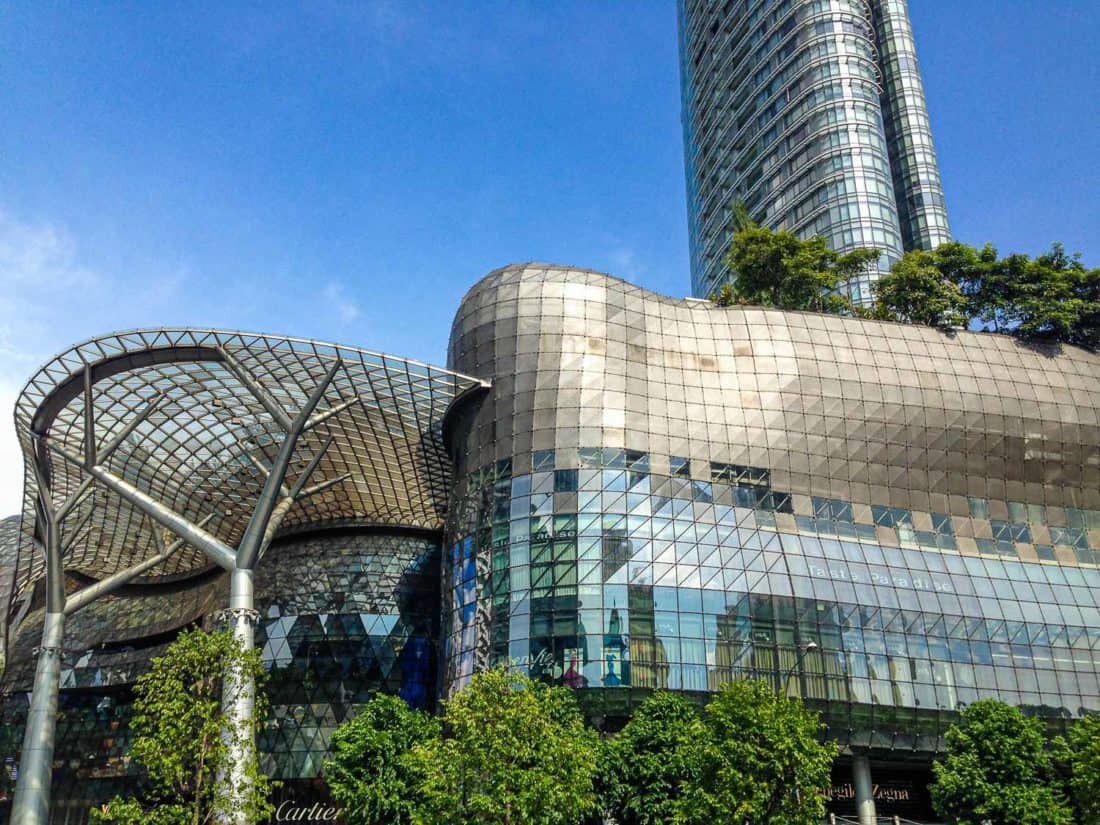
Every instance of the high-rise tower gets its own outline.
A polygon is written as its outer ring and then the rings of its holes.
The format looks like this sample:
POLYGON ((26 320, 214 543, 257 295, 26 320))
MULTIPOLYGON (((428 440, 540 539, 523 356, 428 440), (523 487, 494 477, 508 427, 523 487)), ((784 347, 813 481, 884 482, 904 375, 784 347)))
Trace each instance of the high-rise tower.
MULTIPOLYGON (((873 246, 883 251, 878 270, 885 271, 908 248, 931 248, 951 238, 912 33, 905 0, 678 0, 681 71, 693 294, 705 298, 729 275, 723 261, 729 246, 731 207, 740 201, 760 223, 805 237, 822 234, 837 251, 873 246)), ((876 271, 852 284, 853 298, 867 302, 876 271)))

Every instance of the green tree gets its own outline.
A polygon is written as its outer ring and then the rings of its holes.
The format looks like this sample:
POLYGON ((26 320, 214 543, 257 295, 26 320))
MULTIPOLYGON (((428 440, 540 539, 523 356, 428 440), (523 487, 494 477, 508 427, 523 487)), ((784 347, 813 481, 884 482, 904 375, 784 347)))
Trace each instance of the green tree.
POLYGON ((996 332, 1006 323, 1003 317, 1005 306, 1006 291, 1002 279, 1005 273, 998 263, 997 250, 988 243, 980 250, 962 243, 952 241, 942 244, 930 253, 930 261, 945 279, 956 286, 966 302, 964 311, 969 319, 977 319, 991 325, 996 332))
POLYGON ((1066 342, 1071 339, 1084 307, 1076 288, 1085 270, 1078 259, 1067 255, 1061 244, 1055 244, 1050 252, 1030 261, 1024 256, 1011 256, 1010 263, 1013 278, 1007 283, 1009 297, 1007 312, 1013 333, 1023 338, 1066 342))
MULTIPOLYGON (((258 730, 268 711, 262 688, 265 674, 258 650, 243 650, 228 632, 208 633, 198 629, 183 632, 162 656, 153 659, 150 671, 137 679, 131 732, 134 738, 129 754, 143 774, 143 791, 138 798, 118 798, 92 811, 92 821, 152 825, 201 825, 212 821, 217 810, 226 804, 226 789, 217 781, 227 764, 227 738, 230 734, 222 708, 223 675, 229 667, 239 667, 252 674, 257 686, 252 735, 258 730)), ((257 759, 245 769, 250 782, 246 795, 247 817, 259 822, 274 811, 269 802, 270 782, 260 773, 257 759)))
POLYGON ((342 806, 344 818, 349 825, 409 825, 412 821, 416 793, 422 779, 409 755, 415 746, 437 739, 440 733, 439 724, 432 716, 409 708, 401 698, 378 694, 366 704, 354 718, 338 727, 331 740, 332 757, 325 762, 325 775, 334 799, 342 806))
POLYGON ((705 709, 703 728, 690 754, 696 779, 685 791, 678 806, 677 821, 683 825, 710 825, 717 822, 753 825, 816 825, 825 817, 825 799, 821 790, 828 786, 836 747, 818 741, 822 726, 817 716, 806 711, 798 699, 781 695, 759 680, 743 680, 726 684, 705 709))
POLYGON ((1053 760, 1046 743, 1041 721, 1024 716, 1019 709, 996 700, 980 700, 964 710, 958 723, 951 726, 946 733, 947 756, 933 765, 935 780, 930 788, 933 804, 938 814, 954 825, 980 825, 987 821, 993 825, 1071 825, 1072 817, 1068 803, 1059 788, 1053 760))
POLYGON ((722 284, 710 297, 712 302, 720 307, 727 307, 735 305, 739 303, 739 299, 733 284, 728 281, 722 284))
POLYGON ((850 312, 853 304, 845 293, 845 285, 855 276, 866 272, 881 256, 875 249, 860 249, 844 254, 829 249, 826 240, 820 236, 801 241, 792 232, 776 231, 754 224, 743 209, 734 208, 732 243, 725 261, 733 276, 732 293, 726 305, 737 303, 775 307, 783 309, 841 313, 850 312))
POLYGON ((942 272, 934 253, 919 250, 908 252, 893 265, 890 273, 880 278, 872 287, 875 301, 871 316, 884 320, 891 320, 942 328, 965 327, 969 321, 968 312, 969 304, 960 287, 942 272))
POLYGON ((601 767, 600 786, 603 808, 621 825, 659 825, 672 822, 677 805, 685 787, 692 780, 691 747, 702 734, 702 723, 696 706, 681 694, 667 691, 658 691, 649 696, 618 735, 606 742, 601 767))
POLYGON ((1100 715, 1094 714, 1085 717, 1074 723, 1069 732, 1069 745, 1068 760, 1071 792, 1078 814, 1079 825, 1100 825, 1100 715))
POLYGON ((1100 349, 1100 267, 1079 273, 1077 279, 1075 291, 1082 304, 1080 313, 1070 338, 1070 343, 1095 350, 1100 349))
POLYGON ((983 324, 986 330, 1014 335, 1024 339, 1074 344, 1095 349, 1100 345, 1100 269, 1087 270, 1077 255, 1069 255, 1061 244, 1053 244, 1050 251, 1033 259, 1024 254, 1013 254, 999 260, 996 250, 988 243, 981 251, 953 241, 939 247, 931 254, 934 264, 944 277, 959 287, 967 302, 966 313, 983 324))
POLYGON ((570 690, 544 685, 519 674, 499 668, 475 675, 470 684, 445 705, 444 721, 445 737, 422 742, 411 751, 414 765, 422 777, 414 820, 425 825, 450 825, 461 821, 483 825, 567 825, 580 822, 596 810, 595 779, 599 747, 596 732, 586 726, 570 690))

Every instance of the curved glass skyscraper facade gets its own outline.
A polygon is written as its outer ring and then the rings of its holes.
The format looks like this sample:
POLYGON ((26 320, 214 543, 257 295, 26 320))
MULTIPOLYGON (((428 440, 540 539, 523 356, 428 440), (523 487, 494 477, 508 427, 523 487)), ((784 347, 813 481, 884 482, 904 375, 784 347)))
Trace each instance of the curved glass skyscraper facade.
MULTIPOLYGON (((945 207, 905 0, 679 0, 682 97, 693 293, 704 298, 730 276, 723 261, 729 247, 731 207, 740 201, 759 223, 806 237, 821 235, 838 251, 874 246, 883 252, 878 271, 884 271, 908 248, 931 248, 950 238, 945 207)), ((876 271, 851 283, 853 298, 866 302, 876 271)))

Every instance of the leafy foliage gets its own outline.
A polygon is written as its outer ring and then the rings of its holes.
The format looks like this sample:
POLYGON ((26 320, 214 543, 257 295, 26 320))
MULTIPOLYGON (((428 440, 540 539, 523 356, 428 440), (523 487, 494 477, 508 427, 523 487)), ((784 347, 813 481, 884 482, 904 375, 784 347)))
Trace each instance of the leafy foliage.
POLYGON ((719 306, 754 305, 845 314, 948 328, 976 325, 983 330, 1009 334, 1031 341, 1070 344, 1100 350, 1100 269, 1087 269, 1077 255, 1069 255, 1061 244, 1054 244, 1049 252, 1034 258, 1016 253, 1001 259, 991 244, 979 249, 955 242, 946 243, 931 251, 909 251, 873 286, 875 301, 871 307, 856 307, 846 295, 844 286, 851 278, 868 270, 880 256, 876 250, 858 249, 843 255, 830 250, 822 237, 800 240, 790 232, 776 232, 754 224, 742 207, 734 207, 732 248, 725 259, 734 281, 722 284, 710 298, 719 306))
POLYGON ((714 293, 710 298, 718 307, 727 307, 736 305, 740 303, 739 297, 732 283, 727 281, 722 284, 714 293))
POLYGON ((409 755, 415 746, 437 739, 440 733, 439 723, 432 717, 419 711, 409 709, 401 698, 379 694, 368 702, 354 718, 340 726, 333 735, 331 744, 332 758, 325 763, 325 774, 334 799, 342 806, 344 818, 349 825, 407 825, 412 822, 416 792, 424 777, 418 772, 409 755))
POLYGON ((947 730, 947 757, 934 765, 935 780, 930 789, 934 806, 938 813, 953 825, 982 825, 986 820, 993 825, 1070 825, 1072 817, 1068 803, 1058 787, 1052 756, 1047 749, 1041 722, 1024 716, 1019 709, 995 700, 981 700, 970 705, 963 711, 960 721, 947 730))
POLYGON ((446 704, 444 719, 446 735, 416 744, 411 753, 412 766, 422 778, 414 821, 426 825, 450 825, 457 822, 475 822, 485 825, 565 825, 580 822, 597 808, 594 783, 597 767, 598 741, 595 731, 586 727, 570 690, 541 684, 522 675, 499 668, 475 675, 469 685, 446 704))
POLYGON ((696 706, 678 692, 658 691, 649 696, 618 735, 606 743, 599 784, 604 809, 621 825, 658 825, 672 821, 680 799, 694 774, 690 760, 691 746, 703 734, 703 726, 696 706))
POLYGON ((1070 769, 1070 786, 1080 825, 1100 825, 1100 715, 1093 714, 1079 720, 1070 728, 1068 760, 1070 769))
POLYGON ((1061 244, 1054 244, 1049 252, 1033 259, 1019 253, 1000 259, 990 244, 980 250, 952 241, 931 252, 910 252, 894 265, 891 273, 875 284, 876 303, 869 314, 873 317, 939 326, 979 325, 983 330, 1009 334, 1031 341, 1073 344, 1094 349, 1100 347, 1100 269, 1087 270, 1078 256, 1069 256, 1061 244))
POLYGON ((922 251, 912 251, 905 254, 893 267, 890 273, 879 279, 872 287, 876 302, 872 316, 883 319, 944 328, 967 326, 967 300, 959 286, 944 276, 936 265, 935 254, 922 251))
POLYGON ((273 811, 268 801, 270 782, 259 772, 258 761, 246 767, 247 789, 227 789, 216 781, 227 764, 229 730, 222 709, 223 675, 231 668, 239 668, 256 679, 257 691, 253 728, 242 735, 254 734, 268 711, 260 688, 266 675, 257 650, 243 650, 228 632, 208 633, 198 630, 182 632, 164 655, 153 660, 151 670, 136 681, 132 731, 134 738, 130 756, 143 772, 144 790, 140 798, 126 799, 117 798, 92 812, 92 822, 141 823, 148 825, 198 825, 212 821, 216 810, 238 791, 244 791, 247 816, 253 821, 261 820, 273 811))
POLYGON ((877 250, 860 249, 843 255, 828 248, 826 240, 820 236, 801 241, 792 233, 783 231, 777 232, 746 222, 742 229, 735 231, 726 262, 736 277, 725 300, 730 302, 759 305, 791 310, 807 310, 838 313, 851 311, 852 305, 843 288, 851 278, 866 271, 881 256, 877 250))
POLYGON ((1098 330, 1094 325, 1091 330, 1081 322, 1084 315, 1096 315, 1099 308, 1094 302, 1090 307, 1088 297, 1095 297, 1097 287, 1100 283, 1100 271, 1087 272, 1077 256, 1068 256, 1061 244, 1055 244, 1049 253, 1019 264, 1017 277, 1010 282, 1010 319, 1015 325, 1016 334, 1024 338, 1049 339, 1070 343, 1095 344, 1098 330))
POLYGON ((702 730, 688 753, 695 779, 679 801, 676 822, 686 825, 710 825, 717 821, 753 825, 817 825, 825 817, 825 800, 821 790, 828 786, 835 748, 818 740, 821 724, 816 715, 806 712, 799 700, 775 693, 767 684, 752 679, 726 684, 706 708, 702 730))

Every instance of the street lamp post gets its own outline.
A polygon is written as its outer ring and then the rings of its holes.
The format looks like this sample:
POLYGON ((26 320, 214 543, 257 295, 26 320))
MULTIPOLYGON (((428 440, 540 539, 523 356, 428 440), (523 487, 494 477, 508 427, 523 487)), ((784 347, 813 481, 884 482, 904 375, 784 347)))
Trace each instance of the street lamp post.
POLYGON ((787 694, 790 680, 793 675, 795 670, 800 667, 806 655, 811 652, 818 649, 818 644, 813 641, 809 641, 802 647, 788 671, 783 681, 783 693, 787 694))
MULTIPOLYGON (((784 695, 788 694, 789 682, 795 671, 802 663, 806 655, 812 651, 818 649, 817 643, 813 641, 809 641, 802 647, 788 671, 783 681, 783 687, 782 691, 784 695)), ((792 780, 795 785, 795 792, 796 804, 801 805, 801 797, 800 790, 797 785, 796 767, 792 766, 792 780)))

